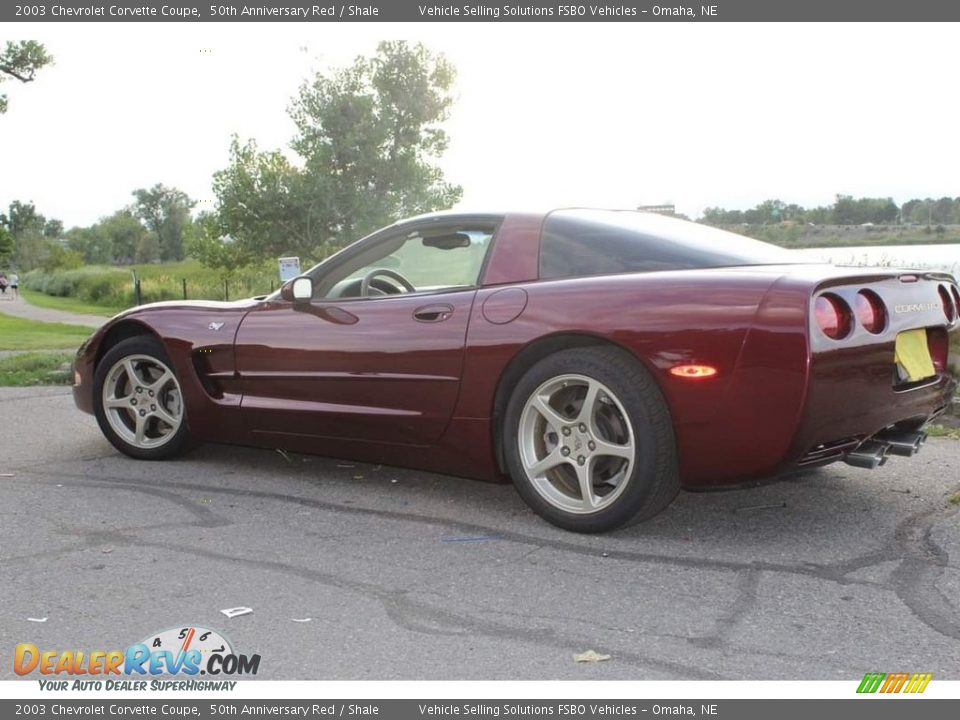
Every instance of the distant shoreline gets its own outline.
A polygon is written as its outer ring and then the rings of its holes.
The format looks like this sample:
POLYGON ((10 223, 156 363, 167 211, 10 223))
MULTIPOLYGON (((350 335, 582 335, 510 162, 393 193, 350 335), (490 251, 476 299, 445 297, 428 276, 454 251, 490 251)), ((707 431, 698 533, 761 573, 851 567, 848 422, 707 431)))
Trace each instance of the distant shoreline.
POLYGON ((893 238, 879 242, 864 243, 856 245, 847 244, 848 238, 837 238, 819 243, 803 244, 789 244, 773 243, 789 249, 850 249, 880 247, 940 246, 945 245, 960 245, 960 236, 941 239, 924 238, 916 239, 903 239, 893 238))
POLYGON ((727 225, 717 226, 723 229, 790 249, 830 248, 834 247, 938 245, 960 244, 960 225, 917 226, 913 225, 815 225, 796 223, 785 223, 774 225, 727 225))
POLYGON ((836 246, 805 248, 791 248, 820 261, 841 265, 887 267, 922 270, 935 270, 947 272, 956 275, 960 269, 960 243, 916 243, 912 244, 886 245, 836 246))

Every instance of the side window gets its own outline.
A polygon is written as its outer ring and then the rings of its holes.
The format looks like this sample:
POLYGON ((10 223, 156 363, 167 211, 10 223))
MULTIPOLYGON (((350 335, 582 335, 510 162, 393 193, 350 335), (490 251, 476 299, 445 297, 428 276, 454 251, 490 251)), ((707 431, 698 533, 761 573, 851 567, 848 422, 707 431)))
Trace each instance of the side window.
POLYGON ((795 263, 803 260, 789 251, 749 238, 703 225, 648 213, 628 211, 560 210, 550 214, 544 222, 540 250, 540 278, 545 279, 634 272, 645 272, 753 265, 795 263))
POLYGON ((540 251, 540 278, 546 279, 622 273, 685 269, 698 267, 697 261, 682 250, 663 242, 660 238, 586 220, 552 216, 545 222, 540 251))
POLYGON ((322 298, 375 297, 407 293, 425 293, 472 287, 476 284, 495 229, 489 225, 459 225, 455 226, 423 228, 399 233, 380 242, 332 269, 315 283, 315 297, 322 298))

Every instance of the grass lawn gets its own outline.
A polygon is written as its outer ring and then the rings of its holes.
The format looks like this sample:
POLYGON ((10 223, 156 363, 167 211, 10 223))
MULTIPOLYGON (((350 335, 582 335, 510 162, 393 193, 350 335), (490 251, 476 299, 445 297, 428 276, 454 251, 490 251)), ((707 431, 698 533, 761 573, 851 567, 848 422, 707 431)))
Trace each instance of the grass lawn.
POLYGON ((17 387, 39 385, 52 385, 69 384, 72 380, 69 371, 62 371, 61 367, 72 360, 72 353, 56 352, 31 352, 0 358, 0 386, 17 387))
POLYGON ((61 323, 46 323, 14 317, 0 313, 0 350, 18 350, 75 349, 93 332, 93 328, 61 323))
POLYGON ((954 439, 960 439, 960 430, 942 425, 938 424, 933 424, 925 427, 924 429, 930 437, 934 437, 954 439))
POLYGON ((44 308, 60 310, 82 314, 89 314, 109 317, 125 309, 124 307, 110 307, 86 302, 75 297, 61 297, 53 296, 40 292, 21 288, 20 291, 24 299, 31 304, 44 308))

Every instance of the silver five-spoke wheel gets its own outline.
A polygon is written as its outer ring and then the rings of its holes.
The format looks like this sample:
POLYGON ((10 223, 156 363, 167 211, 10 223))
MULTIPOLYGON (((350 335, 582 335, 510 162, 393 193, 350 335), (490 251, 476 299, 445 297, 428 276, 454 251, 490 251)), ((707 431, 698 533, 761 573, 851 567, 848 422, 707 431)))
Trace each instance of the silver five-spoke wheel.
POLYGON ((148 354, 127 355, 114 363, 107 372, 102 389, 102 404, 104 415, 111 429, 125 442, 138 449, 147 450, 161 447, 175 437, 183 421, 183 402, 180 386, 174 374, 166 364, 148 354))
POLYGON ((578 514, 594 513, 613 504, 622 493, 632 473, 635 460, 634 432, 628 415, 620 401, 607 386, 595 379, 580 374, 563 374, 544 382, 531 394, 520 415, 518 444, 523 467, 533 487, 547 502, 563 511, 578 514))

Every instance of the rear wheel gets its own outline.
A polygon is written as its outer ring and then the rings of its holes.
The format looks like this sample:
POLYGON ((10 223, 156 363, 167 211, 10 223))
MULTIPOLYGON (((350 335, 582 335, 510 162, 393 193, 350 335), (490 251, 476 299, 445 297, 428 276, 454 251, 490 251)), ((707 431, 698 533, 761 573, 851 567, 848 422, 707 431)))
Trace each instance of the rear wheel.
POLYGON ((507 463, 520 496, 543 518, 564 529, 581 532, 601 532, 652 517, 669 505, 679 490, 675 445, 669 412, 661 392, 647 372, 627 353, 615 348, 593 347, 567 350, 546 357, 531 368, 518 383, 507 406, 504 438, 507 463))
POLYGON ((123 340, 106 353, 97 368, 94 377, 95 416, 104 435, 121 452, 138 459, 160 460, 176 456, 186 450, 188 439, 185 407, 179 382, 161 343, 153 337, 141 336, 123 340))

